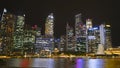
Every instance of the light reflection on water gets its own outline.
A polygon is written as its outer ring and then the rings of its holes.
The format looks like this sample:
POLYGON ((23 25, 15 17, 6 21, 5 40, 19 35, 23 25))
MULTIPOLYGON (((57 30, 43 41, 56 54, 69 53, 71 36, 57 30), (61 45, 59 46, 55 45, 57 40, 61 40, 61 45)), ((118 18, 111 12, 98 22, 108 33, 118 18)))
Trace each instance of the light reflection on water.
POLYGON ((20 59, 16 58, 11 58, 13 59, 4 59, 6 60, 6 64, 5 64, 2 66, 2 62, 0 59, 0 66, 8 67, 26 67, 24 68, 31 67, 46 68, 120 68, 120 59, 88 59, 74 58, 18 58, 20 59))
POLYGON ((47 58, 49 59, 44 58, 40 59, 41 58, 35 58, 37 59, 33 59, 33 61, 30 67, 35 67, 48 68, 54 68, 54 59, 47 58))
POLYGON ((76 68, 104 68, 104 60, 102 59, 77 59, 76 62, 76 68))
POLYGON ((84 62, 85 64, 84 60, 85 59, 76 59, 76 68, 84 68, 84 62))
POLYGON ((88 64, 87 62, 88 66, 87 64, 88 68, 104 68, 104 60, 102 59, 89 59, 88 64))

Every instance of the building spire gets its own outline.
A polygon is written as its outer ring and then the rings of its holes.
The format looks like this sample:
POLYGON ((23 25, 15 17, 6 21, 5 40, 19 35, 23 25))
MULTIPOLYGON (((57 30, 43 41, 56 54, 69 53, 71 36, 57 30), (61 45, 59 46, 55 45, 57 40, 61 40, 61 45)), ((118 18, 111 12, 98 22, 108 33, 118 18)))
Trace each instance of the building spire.
POLYGON ((1 20, 2 21, 3 20, 3 16, 7 11, 5 7, 2 13, 1 20))

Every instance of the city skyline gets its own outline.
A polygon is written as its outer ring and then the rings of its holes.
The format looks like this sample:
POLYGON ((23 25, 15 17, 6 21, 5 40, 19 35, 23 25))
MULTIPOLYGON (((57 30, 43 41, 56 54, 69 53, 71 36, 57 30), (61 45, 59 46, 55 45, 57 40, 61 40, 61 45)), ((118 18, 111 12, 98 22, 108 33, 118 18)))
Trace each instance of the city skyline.
POLYGON ((52 13, 50 12, 54 13, 55 19, 55 36, 57 37, 65 34, 65 28, 67 21, 74 29, 75 21, 75 15, 81 13, 82 13, 83 18, 82 18, 84 23, 86 22, 84 21, 88 18, 92 19, 93 23, 93 24, 97 24, 104 23, 111 24, 112 28, 112 39, 113 45, 120 45, 119 38, 119 31, 118 27, 120 27, 113 22, 119 22, 117 11, 118 9, 117 5, 115 5, 115 2, 111 1, 94 1, 63 1, 59 2, 55 1, 26 1, 16 1, 12 0, 14 1, 2 1, 0 5, 1 6, 0 9, 1 10, 0 12, 4 9, 2 8, 6 8, 8 11, 9 12, 17 14, 26 14, 26 19, 25 23, 28 24, 34 25, 36 24, 42 28, 42 32, 43 32, 45 28, 44 27, 45 20, 48 14, 52 13))

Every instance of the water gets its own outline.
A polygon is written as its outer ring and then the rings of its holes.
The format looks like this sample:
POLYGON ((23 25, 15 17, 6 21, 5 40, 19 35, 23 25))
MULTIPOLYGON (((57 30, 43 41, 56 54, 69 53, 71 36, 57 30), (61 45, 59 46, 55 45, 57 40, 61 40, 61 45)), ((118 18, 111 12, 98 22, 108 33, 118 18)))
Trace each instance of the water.
POLYGON ((0 68, 3 68, 12 67, 10 68, 15 67, 22 67, 26 68, 31 67, 46 68, 120 68, 120 59, 114 59, 116 58, 112 59, 88 59, 74 58, 13 58, 9 59, 0 59, 0 68))

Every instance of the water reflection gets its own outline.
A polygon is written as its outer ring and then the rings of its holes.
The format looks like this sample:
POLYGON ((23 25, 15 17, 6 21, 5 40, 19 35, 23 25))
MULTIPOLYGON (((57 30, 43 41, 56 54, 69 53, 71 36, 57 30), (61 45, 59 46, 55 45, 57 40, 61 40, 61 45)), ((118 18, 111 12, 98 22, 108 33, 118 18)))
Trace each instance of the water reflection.
POLYGON ((87 63, 89 65, 85 65, 88 67, 86 68, 104 68, 104 60, 102 59, 89 59, 87 63))
POLYGON ((82 59, 77 59, 76 62, 76 68, 84 68, 84 60, 82 59))
POLYGON ((48 58, 49 59, 43 58, 36 58, 34 59, 33 60, 33 61, 30 67, 34 67, 47 68, 54 68, 54 59, 48 58))
POLYGON ((105 63, 104 66, 105 64, 105 68, 120 68, 120 59, 111 59, 107 60, 109 59, 104 59, 105 63))
POLYGON ((1 59, 0 62, 0 66, 4 68, 9 67, 22 67, 27 68, 32 67, 32 68, 36 67, 41 68, 120 68, 120 59, 88 59, 74 58, 14 58, 10 59, 1 59))

